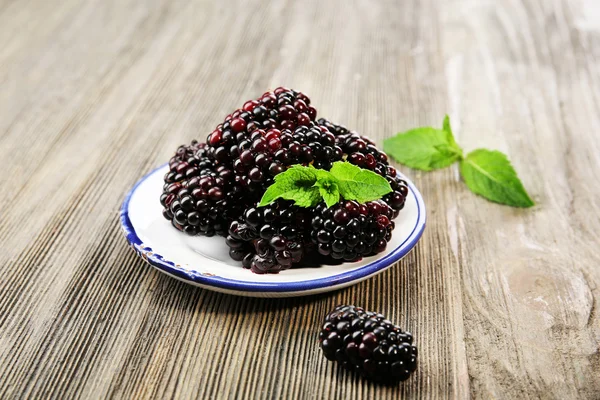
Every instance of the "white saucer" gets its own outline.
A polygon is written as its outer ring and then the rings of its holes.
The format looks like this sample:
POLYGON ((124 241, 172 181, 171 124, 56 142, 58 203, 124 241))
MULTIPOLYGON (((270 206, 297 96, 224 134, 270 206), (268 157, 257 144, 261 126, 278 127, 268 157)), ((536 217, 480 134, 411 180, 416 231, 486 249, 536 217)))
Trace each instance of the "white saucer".
POLYGON ((424 230, 426 218, 425 206, 421 195, 412 182, 400 174, 408 183, 410 189, 404 208, 396 220, 396 227, 385 252, 365 258, 358 262, 302 268, 294 268, 275 274, 255 274, 230 258, 228 254, 228 248, 223 237, 191 237, 175 229, 162 215, 162 207, 158 199, 162 191, 163 177, 168 169, 168 165, 162 165, 140 180, 127 195, 121 209, 121 223, 126 238, 138 255, 160 271, 186 282, 207 289, 237 295, 256 297, 288 297, 315 294, 335 290, 352 285, 375 275, 392 266, 409 252, 416 245, 424 230))

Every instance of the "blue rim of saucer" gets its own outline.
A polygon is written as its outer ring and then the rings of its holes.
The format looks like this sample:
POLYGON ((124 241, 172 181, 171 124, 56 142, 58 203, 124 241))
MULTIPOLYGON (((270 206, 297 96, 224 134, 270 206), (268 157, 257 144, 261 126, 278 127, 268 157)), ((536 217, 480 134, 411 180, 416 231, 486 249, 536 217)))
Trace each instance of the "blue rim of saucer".
MULTIPOLYGON (((141 178, 127 194, 121 208, 120 215, 121 226, 127 240, 138 255, 155 267, 167 273, 185 281, 190 281, 196 284, 221 288, 235 291, 250 292, 303 292, 335 286, 354 281, 360 281, 385 269, 402 258, 412 250, 422 235, 426 222, 426 215, 425 206, 421 195, 412 182, 400 173, 398 175, 408 183, 409 189, 415 197, 417 204, 417 221, 410 234, 400 245, 387 255, 357 269, 322 278, 295 282, 256 282, 242 281, 205 274, 195 271, 185 269, 173 262, 165 259, 160 255, 153 252, 152 248, 145 246, 137 235, 129 217, 129 206, 131 198, 141 183, 160 170, 168 164, 163 164, 141 178)), ((251 274, 250 270, 243 270, 251 274)))

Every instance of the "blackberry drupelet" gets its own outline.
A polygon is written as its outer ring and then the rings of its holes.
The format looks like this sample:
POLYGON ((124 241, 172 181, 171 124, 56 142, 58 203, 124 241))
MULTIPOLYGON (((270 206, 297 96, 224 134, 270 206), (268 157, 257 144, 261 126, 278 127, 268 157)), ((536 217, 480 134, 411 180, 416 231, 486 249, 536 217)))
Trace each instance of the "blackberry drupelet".
POLYGON ((350 371, 354 371, 369 379, 386 384, 394 384, 407 379, 416 368, 418 352, 417 347, 412 345, 413 339, 412 335, 391 322, 382 315, 377 313, 366 311, 362 308, 349 305, 342 305, 337 307, 330 313, 326 317, 319 336, 320 345, 326 358, 332 361, 337 361, 341 366, 350 371))
POLYGON ((231 220, 238 218, 244 208, 244 203, 241 188, 235 184, 233 172, 224 166, 213 168, 212 163, 206 156, 204 144, 193 141, 190 146, 180 146, 169 164, 169 171, 164 177, 165 182, 160 200, 163 207, 163 216, 172 222, 173 226, 179 230, 193 236, 199 234, 209 236, 225 234, 231 220))
POLYGON ((290 268, 293 264, 301 261, 305 251, 305 235, 308 218, 307 217, 308 209, 300 208, 287 201, 279 200, 269 206, 261 207, 248 207, 240 219, 231 223, 227 243, 230 248, 230 254, 234 260, 242 261, 244 267, 249 268, 256 273, 274 273, 290 268))
POLYGON ((317 247, 318 253, 324 256, 328 256, 338 260, 342 259, 350 262, 359 260, 363 257, 383 252, 391 238, 395 223, 391 221, 394 212, 391 207, 382 201, 374 201, 364 204, 360 204, 354 201, 343 201, 329 208, 323 202, 316 206, 313 212, 311 222, 311 240, 317 247))

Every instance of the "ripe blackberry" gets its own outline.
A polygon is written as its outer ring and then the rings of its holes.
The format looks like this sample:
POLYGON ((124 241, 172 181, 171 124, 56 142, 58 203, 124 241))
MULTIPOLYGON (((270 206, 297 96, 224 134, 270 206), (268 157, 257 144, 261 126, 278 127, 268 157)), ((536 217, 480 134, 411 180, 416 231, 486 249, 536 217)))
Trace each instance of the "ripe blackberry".
POLYGON ((348 129, 345 126, 332 123, 332 122, 324 118, 321 118, 317 121, 319 125, 327 127, 329 131, 333 133, 336 136, 343 135, 348 133, 348 129))
POLYGON ((234 260, 242 261, 245 268, 249 268, 256 273, 275 273, 289 268, 295 263, 300 262, 304 254, 305 248, 304 240, 307 222, 307 209, 300 208, 287 201, 280 200, 266 207, 247 207, 240 220, 231 222, 227 243, 230 248, 230 254, 234 260))
POLYGON ((343 155, 342 149, 336 145, 334 134, 330 132, 328 128, 324 126, 313 126, 308 127, 306 126, 300 126, 293 131, 287 130, 283 132, 281 139, 283 151, 279 152, 275 158, 278 161, 288 165, 301 163, 304 164, 311 163, 316 168, 329 170, 333 162, 341 160, 343 155))
POLYGON ((362 308, 349 305, 343 305, 337 307, 330 313, 326 317, 319 336, 320 345, 326 358, 332 361, 336 361, 347 370, 357 372, 369 379, 387 384, 394 384, 407 379, 416 368, 418 352, 417 347, 412 345, 413 339, 412 335, 390 321, 380 314, 366 311, 362 308))
POLYGON ((208 158, 206 152, 206 145, 195 140, 193 140, 190 145, 183 145, 179 146, 175 154, 169 161, 169 170, 164 177, 165 184, 169 184, 177 182, 181 182, 186 178, 190 178, 199 175, 202 170, 208 169, 212 168, 213 163, 208 158))
POLYGON ((242 212, 244 205, 241 188, 235 185, 233 172, 224 166, 212 167, 212 162, 206 157, 204 144, 193 141, 190 146, 180 146, 169 163, 170 168, 164 178, 165 183, 160 199, 163 208, 163 216, 170 221, 175 228, 190 235, 202 234, 208 236, 225 234, 230 221, 238 217, 242 212))
MULTIPOLYGON (((264 138, 270 129, 294 129, 298 126, 310 125, 316 116, 316 109, 310 106, 310 99, 302 93, 288 88, 280 87, 273 91, 266 92, 259 99, 247 101, 242 107, 226 117, 224 122, 218 125, 214 131, 207 138, 209 158, 232 168, 234 162, 244 150, 249 150, 253 144, 254 138, 251 137, 253 132, 264 138)), ((275 146, 276 144, 270 140, 265 140, 259 146, 275 146)))
POLYGON ((396 218, 401 210, 404 208, 406 198, 409 192, 409 190, 407 182, 399 177, 395 168, 389 165, 386 170, 386 175, 384 175, 390 184, 391 189, 392 188, 393 192, 386 195, 382 198, 394 211, 393 218, 396 218))
POLYGON ((393 218, 396 218, 403 206, 408 192, 408 187, 406 181, 398 178, 396 169, 389 165, 387 155, 376 147, 373 141, 366 136, 362 136, 355 132, 349 130, 343 126, 335 124, 322 118, 317 121, 320 125, 325 126, 336 135, 336 142, 346 156, 347 161, 360 167, 372 170, 380 175, 385 177, 391 185, 393 192, 385 196, 383 199, 394 211, 393 218))
POLYGON ((342 160, 342 151, 335 143, 335 137, 327 128, 316 126, 312 122, 310 126, 299 126, 293 130, 285 129, 270 129, 263 135, 262 131, 258 130, 252 133, 249 148, 242 151, 239 156, 233 163, 237 181, 244 187, 250 188, 250 192, 262 194, 273 181, 273 177, 282 172, 289 166, 296 164, 312 164, 315 168, 330 169, 333 162, 342 160))
POLYGON ((395 224, 391 220, 393 216, 393 209, 382 201, 374 201, 364 204, 359 204, 354 201, 343 201, 329 208, 323 203, 318 204, 312 213, 310 239, 317 247, 319 254, 337 259, 342 259, 346 261, 358 261, 363 257, 383 252, 392 235, 395 224))

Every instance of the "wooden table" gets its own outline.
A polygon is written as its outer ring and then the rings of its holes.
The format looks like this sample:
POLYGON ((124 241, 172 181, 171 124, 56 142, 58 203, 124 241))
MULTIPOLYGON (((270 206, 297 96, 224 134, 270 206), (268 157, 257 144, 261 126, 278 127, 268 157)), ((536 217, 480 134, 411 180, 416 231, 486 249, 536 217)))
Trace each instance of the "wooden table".
POLYGON ((453 398, 564 399, 600 397, 600 251, 600 168, 600 11, 596 0, 298 1, 258 1, 0 0, 0 247, 0 398, 309 398, 346 399, 453 398), (197 289, 154 271, 134 255, 121 234, 117 213, 126 191, 145 173, 167 160, 178 145, 206 135, 229 112, 247 100, 282 84, 308 93, 321 114, 380 140, 401 130, 422 125, 440 125, 445 112, 451 116, 459 143, 467 150, 485 146, 507 152, 538 206, 524 211, 490 203, 468 192, 455 167, 425 174, 400 167, 420 187, 428 208, 428 227, 416 250, 388 271, 359 285, 332 294, 284 300, 247 299, 197 289), (323 358, 316 342, 320 320, 338 303, 352 303, 385 313, 414 334, 421 354, 417 373, 403 385, 390 389, 348 377, 323 358))

